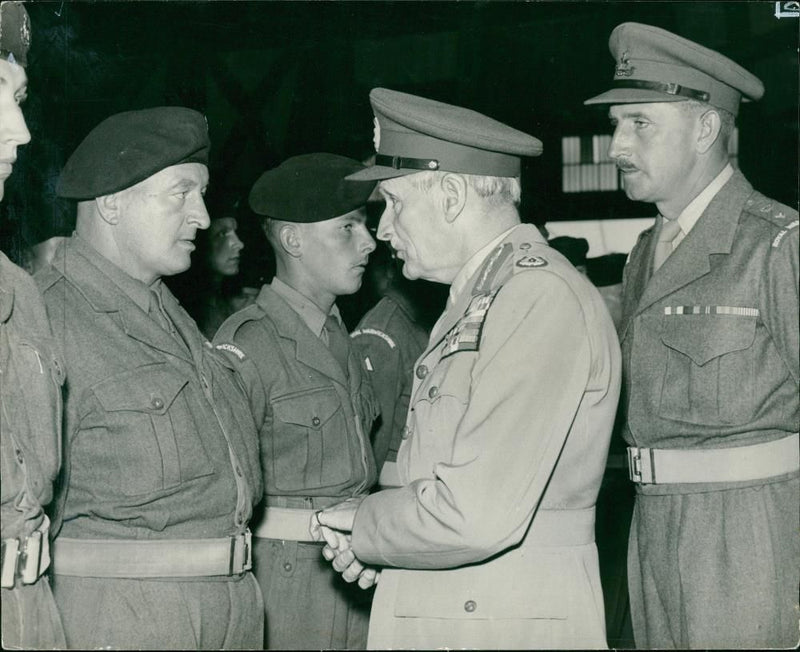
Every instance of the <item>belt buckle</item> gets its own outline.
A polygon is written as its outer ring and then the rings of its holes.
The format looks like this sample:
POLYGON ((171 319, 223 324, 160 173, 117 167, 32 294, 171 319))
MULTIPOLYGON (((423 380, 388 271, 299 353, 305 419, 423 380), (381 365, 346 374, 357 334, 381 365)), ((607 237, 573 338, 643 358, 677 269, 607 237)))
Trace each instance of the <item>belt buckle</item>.
POLYGON ((2 567, 0 573, 0 587, 9 589, 14 587, 16 578, 20 544, 18 538, 10 539, 3 539, 1 552, 2 560, 2 567))
POLYGON ((229 570, 228 575, 232 576, 241 574, 252 569, 252 536, 250 530, 246 528, 245 532, 230 537, 231 544, 229 570))
POLYGON ((26 539, 25 548, 24 552, 20 556, 19 573, 22 583, 27 585, 35 583, 38 579, 41 559, 43 533, 38 530, 30 534, 26 539))
POLYGON ((629 479, 635 483, 642 484, 653 484, 655 475, 654 470, 653 449, 634 447, 627 447, 627 454, 629 479))

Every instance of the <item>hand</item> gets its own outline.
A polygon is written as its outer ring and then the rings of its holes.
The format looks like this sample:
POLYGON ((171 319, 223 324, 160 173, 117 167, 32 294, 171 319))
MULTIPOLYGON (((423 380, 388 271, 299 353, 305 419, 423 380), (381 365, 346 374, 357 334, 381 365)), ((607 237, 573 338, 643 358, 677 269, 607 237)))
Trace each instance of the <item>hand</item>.
POLYGON ((356 513, 365 496, 358 496, 334 505, 316 513, 319 523, 324 526, 343 532, 350 532, 352 531, 356 513))

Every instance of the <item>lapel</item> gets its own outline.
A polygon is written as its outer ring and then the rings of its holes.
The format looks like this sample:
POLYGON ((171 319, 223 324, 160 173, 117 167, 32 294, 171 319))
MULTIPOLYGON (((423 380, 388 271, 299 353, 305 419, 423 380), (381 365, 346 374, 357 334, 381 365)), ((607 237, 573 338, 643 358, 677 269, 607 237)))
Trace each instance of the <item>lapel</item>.
MULTIPOLYGON (((315 336, 294 310, 269 286, 264 285, 256 301, 274 325, 279 336, 293 344, 295 360, 314 369, 326 376, 347 387, 348 383, 343 370, 321 339, 315 336)), ((354 362, 351 349, 348 359, 348 368, 352 377, 354 362)))
POLYGON ((53 266, 72 282, 96 313, 118 313, 122 327, 126 335, 150 347, 179 358, 192 362, 189 352, 145 313, 106 276, 69 242, 65 249, 65 255, 54 257, 53 266))
MULTIPOLYGON (((738 170, 712 200, 691 231, 657 272, 649 279, 641 294, 635 312, 640 313, 659 300, 707 274, 710 270, 710 256, 714 254, 730 254, 740 215, 747 198, 752 192, 752 187, 738 170)), ((647 278, 640 266, 651 265, 653 241, 647 248, 648 256, 639 262, 640 268, 631 272, 637 272, 637 278, 647 278)))

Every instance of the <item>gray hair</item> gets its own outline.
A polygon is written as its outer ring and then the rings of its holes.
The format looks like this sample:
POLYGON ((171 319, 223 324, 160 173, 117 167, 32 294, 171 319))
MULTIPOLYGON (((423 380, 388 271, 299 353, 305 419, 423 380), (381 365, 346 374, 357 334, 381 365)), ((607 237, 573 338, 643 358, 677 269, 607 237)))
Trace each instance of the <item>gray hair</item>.
POLYGON ((719 115, 721 124, 718 138, 723 145, 726 152, 729 151, 730 140, 735 128, 735 117, 731 112, 701 101, 690 99, 679 103, 684 112, 692 113, 698 117, 708 111, 713 110, 719 115))
MULTIPOLYGON (((468 184, 477 195, 493 203, 502 204, 512 204, 518 208, 521 198, 521 186, 519 177, 501 177, 480 175, 462 174, 468 184)), ((426 192, 430 191, 441 177, 448 172, 440 171, 425 171, 408 176, 409 180, 416 189, 426 192)))

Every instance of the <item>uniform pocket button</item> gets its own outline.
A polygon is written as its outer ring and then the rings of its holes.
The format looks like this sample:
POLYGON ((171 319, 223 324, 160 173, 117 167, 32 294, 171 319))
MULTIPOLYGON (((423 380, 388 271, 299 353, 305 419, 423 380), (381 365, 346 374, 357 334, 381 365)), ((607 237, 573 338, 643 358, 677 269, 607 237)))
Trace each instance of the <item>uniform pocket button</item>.
POLYGON ((433 386, 429 389, 428 394, 429 398, 433 399, 433 398, 437 397, 439 393, 438 387, 434 386, 433 386))
POLYGON ((475 611, 477 607, 477 606, 476 602, 472 600, 469 600, 464 603, 464 609, 467 613, 471 613, 475 611))
POLYGON ((408 439, 411 435, 411 428, 407 426, 406 426, 402 429, 401 433, 401 437, 403 440, 408 439))
POLYGON ((424 379, 429 371, 425 365, 419 365, 416 370, 416 375, 418 379, 424 379))
POLYGON ((321 422, 320 418, 315 416, 315 417, 312 418, 311 422, 314 427, 318 427, 319 426, 321 422))
POLYGON ((293 567, 291 563, 290 562, 286 562, 283 564, 283 568, 287 573, 292 571, 293 567))
POLYGON ((151 405, 154 409, 159 410, 163 408, 164 407, 164 403, 162 399, 158 397, 154 397, 151 401, 151 405))

